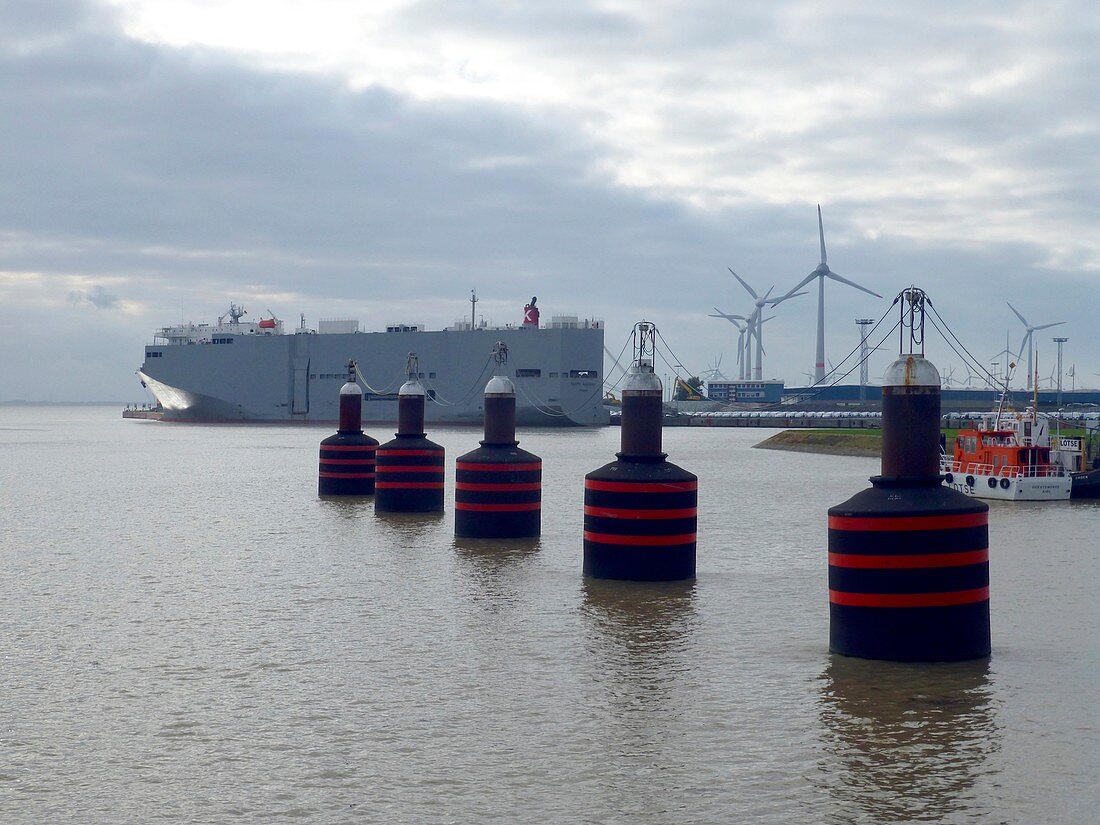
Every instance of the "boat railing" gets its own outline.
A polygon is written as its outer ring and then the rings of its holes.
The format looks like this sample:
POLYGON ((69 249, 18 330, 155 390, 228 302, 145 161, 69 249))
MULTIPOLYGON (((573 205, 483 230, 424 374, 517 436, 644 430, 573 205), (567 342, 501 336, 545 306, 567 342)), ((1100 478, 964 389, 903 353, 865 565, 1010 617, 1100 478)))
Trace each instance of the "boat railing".
POLYGON ((1028 478, 1063 477, 1067 474, 1066 468, 1058 464, 1014 465, 1007 465, 995 468, 992 464, 951 460, 945 458, 943 464, 943 470, 954 474, 990 477, 1011 478, 1021 477, 1028 478))

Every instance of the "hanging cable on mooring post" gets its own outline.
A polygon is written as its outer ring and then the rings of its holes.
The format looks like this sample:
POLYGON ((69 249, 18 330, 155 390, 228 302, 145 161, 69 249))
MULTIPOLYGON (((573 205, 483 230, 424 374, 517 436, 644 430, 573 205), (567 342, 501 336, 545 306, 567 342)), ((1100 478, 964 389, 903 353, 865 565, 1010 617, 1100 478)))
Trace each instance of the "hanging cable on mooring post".
POLYGON ((643 320, 634 326, 634 360, 621 391, 621 449, 614 461, 585 476, 583 552, 583 573, 597 578, 658 581, 694 578, 696 564, 697 476, 669 462, 662 449, 663 387, 654 370, 655 326, 643 320))
POLYGON ((519 448, 516 438, 516 385, 504 374, 509 352, 504 342, 497 342, 492 351, 494 374, 484 389, 484 437, 479 448, 460 456, 456 462, 455 507, 455 535, 467 538, 508 538, 537 537, 541 531, 541 494, 542 460, 537 456, 519 448))
POLYGON ((988 542, 988 506, 942 484, 940 472, 940 375, 924 355, 925 292, 912 286, 901 294, 901 339, 898 359, 887 368, 882 381, 883 400, 881 474, 870 479, 873 487, 828 510, 830 648, 833 652, 865 658, 899 661, 944 661, 980 658, 990 654, 988 542))

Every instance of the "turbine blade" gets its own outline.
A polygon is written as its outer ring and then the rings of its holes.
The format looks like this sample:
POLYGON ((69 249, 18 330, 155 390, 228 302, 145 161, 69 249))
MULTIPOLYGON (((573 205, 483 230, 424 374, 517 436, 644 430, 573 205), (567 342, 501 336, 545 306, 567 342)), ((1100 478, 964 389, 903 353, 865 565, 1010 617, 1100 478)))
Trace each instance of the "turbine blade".
POLYGON ((754 299, 758 299, 759 296, 757 294, 740 276, 729 267, 727 268, 734 276, 744 287, 754 299))
POLYGON ((882 296, 873 291, 839 275, 831 270, 826 273, 826 277, 827 277, 850 286, 854 287, 874 296, 882 299, 882 296))
POLYGON ((775 299, 773 299, 769 302, 773 307, 782 302, 790 298, 796 297, 807 294, 805 291, 788 294, 775 299))
POLYGON ((1025 327, 1029 326, 1027 321, 1022 314, 1013 307, 1010 303, 1006 302, 1009 307, 1014 313, 1025 327))
POLYGON ((708 317, 723 318, 733 323, 740 328, 736 321, 740 320, 743 321, 748 319, 743 316, 725 313, 715 307, 715 313, 708 314, 708 317))
POLYGON ((1052 327, 1066 323, 1067 322, 1053 322, 1055 323, 1050 323, 1036 326, 1031 328, 1035 331, 1037 331, 1052 327))
POLYGON ((821 264, 827 264, 827 258, 826 247, 824 238, 823 226, 820 203, 817 207, 819 222, 819 228, 821 264))
MULTIPOLYGON (((818 272, 815 270, 808 275, 787 293, 782 298, 793 297, 797 290, 800 290, 818 276, 818 272)), ((806 293, 798 293, 802 295, 806 293)))

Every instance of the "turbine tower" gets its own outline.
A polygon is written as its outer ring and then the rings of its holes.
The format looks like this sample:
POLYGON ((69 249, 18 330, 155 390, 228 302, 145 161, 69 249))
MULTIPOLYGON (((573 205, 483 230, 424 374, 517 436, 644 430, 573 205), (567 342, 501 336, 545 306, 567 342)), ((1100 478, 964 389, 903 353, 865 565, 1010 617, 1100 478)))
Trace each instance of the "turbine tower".
POLYGON ((1031 326, 1021 313, 1008 303, 1009 307, 1019 319, 1025 328, 1025 333, 1022 339, 1018 354, 1019 359, 1023 356, 1024 347, 1026 346, 1028 359, 1027 364, 1027 390, 1032 389, 1032 383, 1033 379, 1032 375, 1034 346, 1033 337, 1034 332, 1056 326, 1066 322, 1057 322, 1031 326))
POLYGON ((769 297, 774 287, 773 285, 763 296, 759 296, 748 283, 729 267, 726 268, 749 293, 755 302, 755 308, 748 321, 750 331, 756 338, 756 356, 752 379, 761 382, 763 376, 762 359, 763 354, 762 333, 762 314, 764 306, 769 305, 773 307, 784 301, 802 294, 793 290, 786 295, 775 299, 769 297))
POLYGON ((789 297, 793 297, 793 293, 810 283, 816 277, 819 281, 819 298, 816 355, 814 377, 814 384, 819 383, 824 379, 826 362, 825 353, 824 312, 824 285, 826 278, 851 286, 881 299, 879 294, 839 275, 830 269, 827 263, 827 256, 820 205, 818 205, 820 248, 821 261, 818 266, 786 295, 781 300, 789 297))

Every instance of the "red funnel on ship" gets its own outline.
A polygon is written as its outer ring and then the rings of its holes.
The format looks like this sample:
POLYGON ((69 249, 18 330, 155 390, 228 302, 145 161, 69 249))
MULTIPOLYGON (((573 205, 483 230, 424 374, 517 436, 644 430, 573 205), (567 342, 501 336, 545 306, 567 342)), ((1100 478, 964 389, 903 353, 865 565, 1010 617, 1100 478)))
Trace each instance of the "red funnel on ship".
POLYGON ((532 297, 531 302, 524 306, 524 314, 523 327, 529 327, 538 328, 539 322, 540 311, 536 305, 537 297, 532 297))

